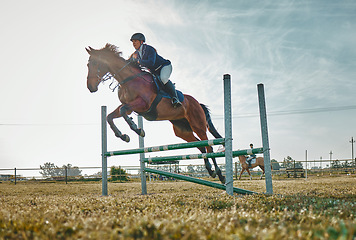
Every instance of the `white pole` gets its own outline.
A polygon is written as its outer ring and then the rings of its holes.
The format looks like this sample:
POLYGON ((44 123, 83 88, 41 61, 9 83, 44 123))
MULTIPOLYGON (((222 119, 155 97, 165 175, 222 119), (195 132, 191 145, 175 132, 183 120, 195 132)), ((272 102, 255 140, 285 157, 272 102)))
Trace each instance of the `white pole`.
MULTIPOLYGON (((145 166, 144 160, 145 156, 145 153, 140 153, 140 167, 141 183, 142 195, 146 195, 147 193, 146 178, 146 174, 144 170, 145 166)), ((138 115, 138 127, 142 129, 143 129, 143 120, 142 116, 138 115)), ((139 137, 139 148, 144 148, 144 138, 140 136, 139 137)))
POLYGON ((231 77, 228 73, 223 76, 224 86, 224 107, 225 129, 225 156, 226 178, 226 193, 232 196, 233 194, 233 181, 232 150, 232 136, 231 105, 231 77))
POLYGON ((107 173, 107 158, 105 155, 105 154, 107 151, 107 134, 106 115, 106 106, 101 106, 101 121, 102 141, 102 195, 107 197, 108 193, 107 173))
POLYGON ((264 85, 262 83, 257 85, 258 90, 259 106, 260 112, 261 132, 263 144, 264 157, 265 175, 266 189, 266 193, 272 195, 273 193, 272 176, 270 158, 270 152, 268 135, 267 120, 264 89, 264 85))

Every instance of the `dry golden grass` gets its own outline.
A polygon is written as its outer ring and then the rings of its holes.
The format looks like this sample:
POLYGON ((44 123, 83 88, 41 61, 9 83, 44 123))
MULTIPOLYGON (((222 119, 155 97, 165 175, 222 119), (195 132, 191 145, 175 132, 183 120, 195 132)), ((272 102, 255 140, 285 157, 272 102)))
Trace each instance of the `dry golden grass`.
MULTIPOLYGON (((220 190, 185 182, 162 182, 148 183, 149 195, 144 196, 140 195, 141 189, 139 183, 109 183, 109 197, 101 197, 101 183, 71 183, 67 185, 60 183, 20 183, 16 185, 5 183, 0 183, 0 239, 351 239, 356 239, 356 178, 352 176, 344 177, 286 180, 273 181, 275 196, 258 195, 230 197, 220 190)), ((235 186, 259 192, 265 191, 265 181, 254 180, 235 182, 235 186)))

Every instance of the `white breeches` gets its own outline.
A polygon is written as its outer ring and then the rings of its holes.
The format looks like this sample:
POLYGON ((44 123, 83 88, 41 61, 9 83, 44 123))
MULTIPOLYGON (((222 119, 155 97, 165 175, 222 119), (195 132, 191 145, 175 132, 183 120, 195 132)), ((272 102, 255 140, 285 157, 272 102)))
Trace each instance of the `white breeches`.
POLYGON ((162 83, 165 84, 169 81, 170 76, 172 72, 172 66, 170 63, 169 65, 165 66, 161 69, 160 76, 162 83))

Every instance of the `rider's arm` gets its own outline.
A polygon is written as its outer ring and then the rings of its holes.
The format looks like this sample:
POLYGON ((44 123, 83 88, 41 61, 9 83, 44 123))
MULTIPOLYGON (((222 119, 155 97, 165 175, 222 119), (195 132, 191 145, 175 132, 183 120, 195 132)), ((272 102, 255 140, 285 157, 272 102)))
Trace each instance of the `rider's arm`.
POLYGON ((154 65, 156 61, 156 55, 157 55, 156 51, 153 47, 146 45, 146 48, 143 56, 142 59, 139 60, 139 62, 142 66, 150 68, 154 67, 154 65))

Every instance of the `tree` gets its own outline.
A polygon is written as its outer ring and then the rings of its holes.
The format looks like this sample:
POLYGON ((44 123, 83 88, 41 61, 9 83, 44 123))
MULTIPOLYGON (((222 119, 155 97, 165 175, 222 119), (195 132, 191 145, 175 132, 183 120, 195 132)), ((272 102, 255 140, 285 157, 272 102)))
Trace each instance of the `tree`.
POLYGON ((156 169, 159 170, 163 171, 170 172, 170 166, 168 165, 156 165, 156 169))
POLYGON ((352 162, 349 163, 347 160, 345 162, 341 164, 343 168, 347 168, 352 167, 352 162))
POLYGON ((207 170, 205 166, 206 165, 199 165, 197 166, 196 167, 196 172, 200 173, 204 173, 208 171, 207 170))
POLYGON ((125 170, 120 167, 118 167, 112 166, 110 170, 111 178, 112 181, 118 181, 116 180, 124 181, 128 181, 129 179, 125 170))
POLYGON ((283 163, 282 162, 281 167, 286 168, 292 168, 293 166, 293 159, 289 156, 286 157, 288 158, 284 158, 283 163))
POLYGON ((195 172, 194 167, 195 166, 190 165, 188 166, 187 167, 187 172, 190 173, 194 173, 195 172))
POLYGON ((81 174, 82 170, 79 170, 79 167, 73 166, 70 164, 66 164, 68 165, 63 165, 61 170, 60 168, 61 173, 62 171, 62 176, 65 176, 65 168, 67 168, 67 176, 81 176, 81 174))
POLYGON ((341 168, 342 166, 342 165, 339 160, 336 160, 331 163, 331 168, 341 168))
POLYGON ((294 162, 296 161, 289 156, 286 157, 288 158, 284 158, 284 160, 281 166, 281 167, 288 168, 303 168, 303 166, 301 162, 294 162))
POLYGON ((73 166, 70 164, 64 165, 60 168, 53 163, 47 162, 42 166, 40 164, 40 170, 41 168, 40 174, 44 177, 56 177, 60 176, 64 177, 66 174, 66 169, 64 168, 67 168, 67 176, 81 176, 81 170, 79 170, 79 167, 73 166))
POLYGON ((51 177, 62 176, 59 168, 57 168, 59 167, 53 164, 55 163, 46 162, 42 167, 40 164, 40 169, 43 171, 40 171, 40 174, 44 177, 51 177))
POLYGON ((279 170, 280 168, 280 166, 278 162, 276 161, 278 160, 272 159, 271 161, 272 169, 275 170, 279 170))

